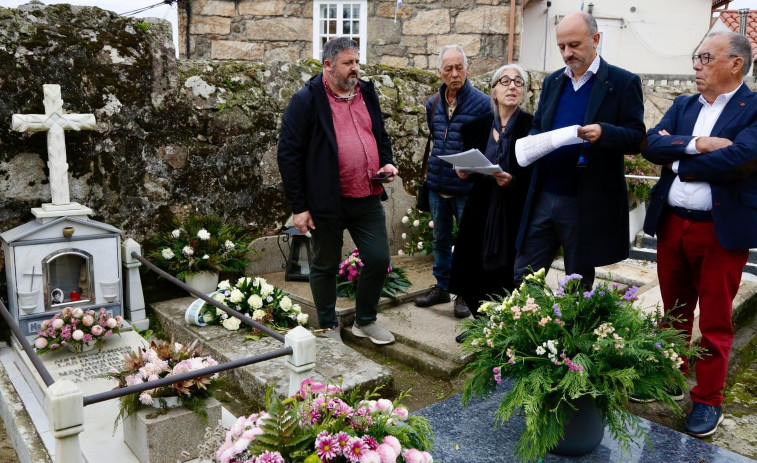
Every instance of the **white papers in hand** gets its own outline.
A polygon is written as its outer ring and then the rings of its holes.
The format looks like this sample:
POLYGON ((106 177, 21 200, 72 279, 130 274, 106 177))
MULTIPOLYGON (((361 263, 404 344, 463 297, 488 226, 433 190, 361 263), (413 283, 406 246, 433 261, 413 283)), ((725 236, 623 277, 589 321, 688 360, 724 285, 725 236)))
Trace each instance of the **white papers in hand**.
POLYGON ((491 163, 479 150, 475 148, 467 151, 455 154, 438 156, 441 159, 454 165, 457 170, 468 173, 474 173, 491 174, 495 172, 503 172, 499 165, 491 163))
POLYGON ((524 167, 529 165, 546 155, 563 146, 581 143, 585 141, 577 136, 577 129, 582 126, 574 125, 559 129, 538 134, 518 139, 515 146, 516 158, 519 164, 524 167))

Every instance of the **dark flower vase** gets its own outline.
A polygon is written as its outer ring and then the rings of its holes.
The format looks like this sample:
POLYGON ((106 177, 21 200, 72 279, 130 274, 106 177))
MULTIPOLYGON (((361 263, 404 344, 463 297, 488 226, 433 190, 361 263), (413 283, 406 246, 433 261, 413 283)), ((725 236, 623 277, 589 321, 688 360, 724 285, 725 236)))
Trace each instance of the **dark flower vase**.
POLYGON ((591 396, 585 395, 572 401, 572 405, 576 408, 571 414, 564 426, 564 436, 550 452, 554 454, 568 456, 577 456, 586 454, 591 452, 599 445, 603 438, 604 434, 604 421, 600 412, 591 396))

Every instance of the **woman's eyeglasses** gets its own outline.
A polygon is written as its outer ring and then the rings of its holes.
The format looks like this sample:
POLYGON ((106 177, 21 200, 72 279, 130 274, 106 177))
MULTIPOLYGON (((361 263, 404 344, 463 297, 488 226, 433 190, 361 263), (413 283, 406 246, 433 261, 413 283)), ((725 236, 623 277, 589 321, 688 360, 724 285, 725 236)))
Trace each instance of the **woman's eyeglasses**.
POLYGON ((515 84, 516 87, 521 87, 525 85, 525 80, 522 78, 517 76, 515 77, 503 76, 497 81, 501 84, 506 87, 508 87, 509 86, 511 82, 515 84))

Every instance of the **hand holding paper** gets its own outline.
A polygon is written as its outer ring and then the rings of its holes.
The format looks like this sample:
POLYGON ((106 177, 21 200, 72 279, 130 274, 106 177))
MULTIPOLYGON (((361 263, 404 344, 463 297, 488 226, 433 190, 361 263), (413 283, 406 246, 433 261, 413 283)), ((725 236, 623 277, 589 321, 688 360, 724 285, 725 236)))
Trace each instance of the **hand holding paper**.
POLYGON ((577 131, 582 126, 574 125, 559 129, 518 139, 515 146, 516 158, 519 164, 524 167, 529 165, 560 147, 584 142, 583 138, 578 138, 577 131))
POLYGON ((454 165, 456 169, 466 173, 474 173, 491 174, 494 172, 503 172, 499 165, 491 163, 479 150, 475 148, 467 151, 455 154, 438 156, 441 159, 454 165))

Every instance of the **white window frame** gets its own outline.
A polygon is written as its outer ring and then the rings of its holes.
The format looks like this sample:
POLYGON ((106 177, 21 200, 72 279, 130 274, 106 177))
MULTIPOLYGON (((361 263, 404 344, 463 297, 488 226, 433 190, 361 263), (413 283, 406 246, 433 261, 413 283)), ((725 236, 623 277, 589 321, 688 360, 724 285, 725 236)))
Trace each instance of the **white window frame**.
POLYGON ((338 32, 343 30, 344 19, 343 16, 344 4, 356 5, 360 8, 358 20, 359 24, 359 30, 358 34, 351 34, 346 36, 359 39, 359 58, 361 64, 366 64, 367 22, 367 0, 314 0, 313 5, 313 58, 320 61, 322 57, 322 47, 321 42, 324 37, 330 38, 344 36, 338 32), (321 20, 325 19, 321 17, 321 7, 326 5, 336 5, 336 26, 337 34, 320 33, 321 20))

